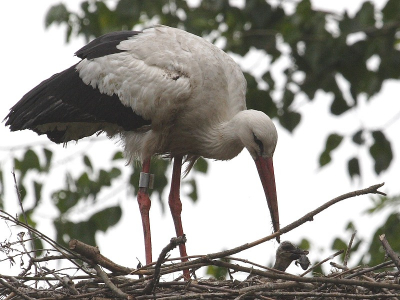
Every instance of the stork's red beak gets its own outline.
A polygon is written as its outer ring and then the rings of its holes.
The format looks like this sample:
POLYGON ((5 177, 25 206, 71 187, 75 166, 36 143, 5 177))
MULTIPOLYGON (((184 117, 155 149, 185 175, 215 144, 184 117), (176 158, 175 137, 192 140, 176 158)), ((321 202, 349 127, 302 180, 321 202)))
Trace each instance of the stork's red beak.
MULTIPOLYGON (((275 232, 280 229, 279 220, 279 215, 277 197, 276 189, 274 172, 273 163, 272 157, 264 158, 260 156, 255 160, 256 165, 263 187, 266 197, 271 216, 273 227, 275 232)), ((276 238, 279 243, 280 239, 279 236, 276 238)))

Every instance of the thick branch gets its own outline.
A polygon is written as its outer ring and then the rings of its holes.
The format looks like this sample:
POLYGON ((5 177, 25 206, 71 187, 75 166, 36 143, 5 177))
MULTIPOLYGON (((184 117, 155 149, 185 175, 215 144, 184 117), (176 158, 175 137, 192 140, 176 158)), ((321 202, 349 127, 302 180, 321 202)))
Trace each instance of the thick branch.
POLYGON ((73 250, 79 254, 89 259, 95 264, 97 264, 113 272, 123 273, 124 274, 128 274, 135 269, 128 268, 117 264, 111 261, 111 260, 100 254, 100 250, 96 247, 89 245, 75 239, 74 239, 69 242, 69 246, 71 250, 73 250))

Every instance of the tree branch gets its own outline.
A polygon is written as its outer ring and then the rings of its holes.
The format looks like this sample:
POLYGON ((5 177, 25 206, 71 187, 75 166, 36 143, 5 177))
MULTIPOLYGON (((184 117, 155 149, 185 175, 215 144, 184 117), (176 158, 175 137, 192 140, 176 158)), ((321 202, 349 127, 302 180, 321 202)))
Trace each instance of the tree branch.
POLYGON ((400 262, 398 254, 395 253, 391 247, 385 236, 385 234, 383 234, 379 236, 379 238, 387 254, 391 259, 394 263, 398 270, 400 271, 400 262))
POLYGON ((101 254, 98 248, 84 243, 78 240, 74 239, 69 242, 69 248, 75 251, 79 254, 85 257, 93 262, 93 264, 97 264, 113 272, 128 274, 135 270, 135 269, 125 267, 117 264, 113 262, 109 259, 101 254))

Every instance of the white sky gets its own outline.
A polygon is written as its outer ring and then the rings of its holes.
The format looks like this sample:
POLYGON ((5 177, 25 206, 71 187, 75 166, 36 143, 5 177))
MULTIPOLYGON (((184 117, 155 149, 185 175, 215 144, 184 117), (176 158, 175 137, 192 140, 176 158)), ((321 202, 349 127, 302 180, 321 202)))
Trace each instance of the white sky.
MULTIPOLYGON (((400 125, 399 120, 384 131, 390 139, 395 156, 389 170, 378 177, 374 175, 372 162, 366 149, 357 149, 348 138, 333 156, 334 163, 319 171, 318 158, 324 146, 327 134, 333 131, 349 136, 363 123, 369 128, 380 128, 400 111, 400 103, 395 95, 400 86, 397 81, 385 82, 382 93, 367 102, 361 98, 358 110, 347 113, 345 117, 334 118, 329 115, 330 96, 318 92, 313 103, 301 106, 303 120, 293 136, 277 124, 279 139, 274 160, 281 223, 282 227, 294 221, 332 198, 349 191, 385 181, 387 184, 381 189, 391 195, 399 194, 399 160, 396 155, 400 148, 398 136, 400 125), (347 160, 356 153, 362 157, 362 182, 352 182, 347 174, 347 160)), ((195 204, 182 196, 184 230, 188 237, 187 248, 190 255, 211 253, 241 245, 262 238, 271 232, 270 216, 255 166, 249 154, 245 151, 229 162, 209 162, 210 169, 207 176, 196 176, 200 200, 195 204)), ((0 32, 3 41, 0 51, 2 57, 0 119, 4 118, 10 107, 32 88, 43 80, 76 62, 73 53, 84 45, 83 38, 73 38, 71 43, 65 44, 64 28, 53 26, 48 30, 44 30, 44 16, 50 6, 60 0, 25 1, 3 1, 1 5, 0 32)), ((373 217, 362 214, 371 204, 366 195, 339 204, 316 216, 314 220, 283 236, 282 240, 297 242, 304 236, 312 241, 310 261, 332 254, 329 250, 334 237, 349 238, 350 234, 345 231, 345 226, 350 219, 355 222, 359 237, 370 238, 374 230, 390 212, 386 211, 373 217)), ((136 201, 132 198, 126 199, 127 193, 121 192, 108 200, 111 190, 103 195, 105 205, 121 203, 123 210, 123 222, 106 233, 97 235, 102 253, 118 263, 133 266, 137 265, 136 256, 144 262, 144 250, 140 217, 136 201)), ((82 141, 76 145, 70 144, 67 149, 49 143, 45 137, 40 137, 30 131, 11 133, 4 126, 0 126, 1 143, 0 147, 0 162, 7 184, 6 208, 12 215, 19 212, 12 182, 10 155, 22 153, 1 150, 8 147, 40 142, 57 151, 55 161, 59 162, 52 174, 53 182, 47 191, 63 186, 65 168, 75 175, 81 171, 79 165, 69 161, 71 155, 84 150, 90 143, 82 141)), ((157 200, 153 204, 151 213, 153 244, 153 256, 156 257, 174 234, 173 223, 168 210, 164 216, 157 200)), ((277 246, 277 242, 269 242, 235 255, 262 264, 271 263, 277 246)), ((119 146, 114 140, 92 144, 88 152, 96 167, 105 167, 104 164, 119 146)), ((347 9, 353 13, 363 1, 334 1, 314 0, 314 6, 337 11, 347 9)), ((49 235, 53 234, 50 223, 56 212, 48 203, 34 219, 40 223, 40 229, 49 235)), ((76 7, 81 1, 65 1, 71 7, 76 7)), ((0 240, 7 238, 10 232, 1 231, 0 240)), ((301 269, 291 267, 292 272, 300 273, 301 269)), ((380 6, 387 1, 374 1, 380 6)), ((117 182, 114 188, 122 184, 117 182)))

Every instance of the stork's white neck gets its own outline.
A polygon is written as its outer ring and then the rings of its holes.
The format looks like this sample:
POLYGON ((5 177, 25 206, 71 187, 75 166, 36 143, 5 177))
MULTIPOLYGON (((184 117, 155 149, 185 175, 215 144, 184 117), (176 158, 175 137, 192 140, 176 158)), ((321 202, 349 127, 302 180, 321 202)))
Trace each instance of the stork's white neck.
POLYGON ((204 144, 201 151, 203 156, 215 159, 224 160, 231 159, 236 156, 246 147, 254 159, 259 155, 271 157, 274 152, 277 140, 277 134, 275 126, 269 117, 262 112, 253 110, 244 110, 236 114, 233 118, 228 121, 222 122, 216 125, 207 132, 207 136, 203 138, 204 144), (262 144, 261 149, 258 143, 262 144))
POLYGON ((243 150, 244 146, 242 142, 236 133, 238 132, 235 130, 237 123, 234 117, 233 119, 229 120, 230 121, 220 123, 209 131, 207 137, 207 141, 204 145, 205 149, 201 152, 207 152, 207 154, 202 156, 214 159, 221 160, 229 160, 235 157, 243 150))

